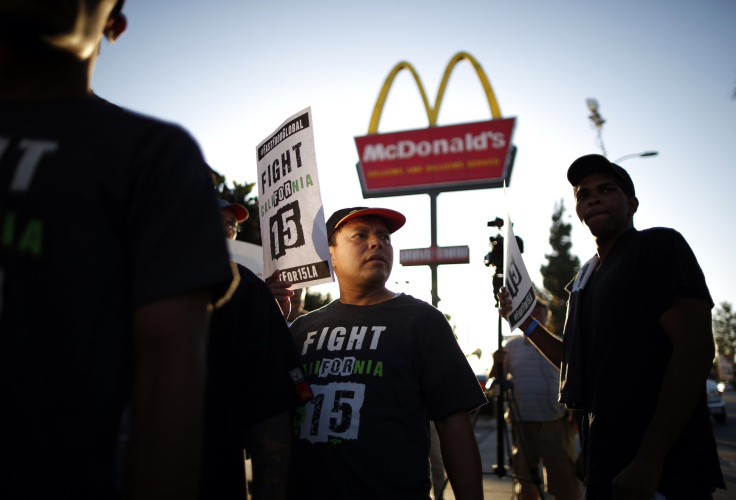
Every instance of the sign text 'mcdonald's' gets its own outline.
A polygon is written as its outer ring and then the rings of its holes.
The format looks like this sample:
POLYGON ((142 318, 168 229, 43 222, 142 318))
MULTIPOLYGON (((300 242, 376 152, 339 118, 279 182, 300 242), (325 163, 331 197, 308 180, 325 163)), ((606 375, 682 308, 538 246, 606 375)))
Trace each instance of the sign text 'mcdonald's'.
POLYGON ((498 187, 508 180, 513 157, 512 139, 515 123, 515 118, 493 120, 381 134, 373 134, 355 138, 360 160, 358 166, 364 193, 374 196, 382 196, 421 191, 429 189, 444 190, 472 189, 486 187, 498 187))

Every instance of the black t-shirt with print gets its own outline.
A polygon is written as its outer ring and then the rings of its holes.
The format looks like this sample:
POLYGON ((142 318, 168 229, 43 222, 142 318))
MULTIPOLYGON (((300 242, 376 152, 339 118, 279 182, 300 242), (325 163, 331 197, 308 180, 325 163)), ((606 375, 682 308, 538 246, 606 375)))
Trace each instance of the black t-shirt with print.
POLYGON ((121 411, 130 394, 132 366, 131 312, 142 305, 231 280, 219 213, 208 172, 197 144, 181 128, 123 110, 96 97, 45 102, 0 102, 0 392, 3 396, 3 410, 0 414, 1 447, 0 490, 4 493, 21 491, 32 497, 106 498, 111 495, 114 453, 121 411))
POLYGON ((376 305, 362 306, 347 305, 337 301, 297 319, 290 327, 315 398, 297 415, 291 471, 292 494, 294 498, 342 499, 347 498, 428 498, 430 485, 428 465, 429 443, 429 420, 443 419, 455 413, 472 409, 487 402, 480 387, 443 314, 426 303, 404 294, 376 305))

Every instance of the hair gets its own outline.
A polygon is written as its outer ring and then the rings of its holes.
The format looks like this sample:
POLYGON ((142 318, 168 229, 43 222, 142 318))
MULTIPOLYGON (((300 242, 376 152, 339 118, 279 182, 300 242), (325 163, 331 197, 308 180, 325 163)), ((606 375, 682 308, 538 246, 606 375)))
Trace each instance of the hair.
POLYGON ((340 227, 338 228, 332 232, 328 239, 328 246, 335 246, 336 244, 336 236, 337 232, 342 228, 340 227))
POLYGON ((113 9, 111 13, 113 15, 117 15, 121 14, 125 0, 118 0, 118 1, 113 9))

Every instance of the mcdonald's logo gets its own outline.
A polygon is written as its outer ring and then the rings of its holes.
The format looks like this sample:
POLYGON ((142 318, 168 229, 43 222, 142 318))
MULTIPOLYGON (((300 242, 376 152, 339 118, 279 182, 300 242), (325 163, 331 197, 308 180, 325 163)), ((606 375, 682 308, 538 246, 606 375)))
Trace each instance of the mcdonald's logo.
POLYGON ((367 136, 355 137, 359 158, 357 166, 364 198, 422 193, 430 191, 447 191, 499 187, 509 182, 515 151, 512 141, 516 118, 502 118, 499 107, 487 76, 478 62, 467 52, 459 52, 448 63, 433 106, 429 104, 425 90, 417 72, 410 63, 403 61, 395 65, 385 80, 373 111, 367 136), (437 127, 436 123, 439 111, 450 76, 455 66, 463 59, 468 59, 473 66, 484 89, 493 120, 437 127), (403 69, 410 71, 416 83, 429 120, 428 128, 382 134, 377 133, 379 120, 391 86, 396 76, 403 69))

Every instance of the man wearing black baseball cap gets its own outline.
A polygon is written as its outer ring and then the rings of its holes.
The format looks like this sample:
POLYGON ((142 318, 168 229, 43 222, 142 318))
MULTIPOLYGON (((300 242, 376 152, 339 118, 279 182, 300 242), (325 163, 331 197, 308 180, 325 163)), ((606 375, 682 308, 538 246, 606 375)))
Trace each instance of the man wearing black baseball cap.
POLYGON ((334 499, 357 498, 428 498, 430 487, 428 460, 430 443, 428 422, 434 421, 440 436, 445 463, 453 490, 458 499, 482 498, 482 474, 479 453, 467 411, 487 402, 443 314, 427 303, 385 288, 394 262, 390 235, 404 225, 405 217, 397 211, 381 208, 354 207, 336 211, 326 222, 330 253, 340 289, 339 299, 324 307, 297 318, 291 327, 314 397, 297 419, 298 433, 293 446, 291 473, 291 497, 334 499))
MULTIPOLYGON (((714 351, 710 311, 713 305, 701 268, 684 238, 673 229, 656 228, 639 231, 633 227, 633 216, 640 205, 629 173, 600 155, 586 155, 574 161, 566 172, 575 196, 577 216, 595 238, 597 251, 568 286, 570 297, 562 342, 530 317, 519 327, 551 361, 561 367, 560 402, 582 413, 582 455, 585 467, 586 499, 652 499, 657 491, 664 499, 685 500, 710 498, 713 490, 724 486, 703 387, 711 367, 714 351)), ((501 290, 501 314, 507 316, 511 308, 508 291, 501 290)))

